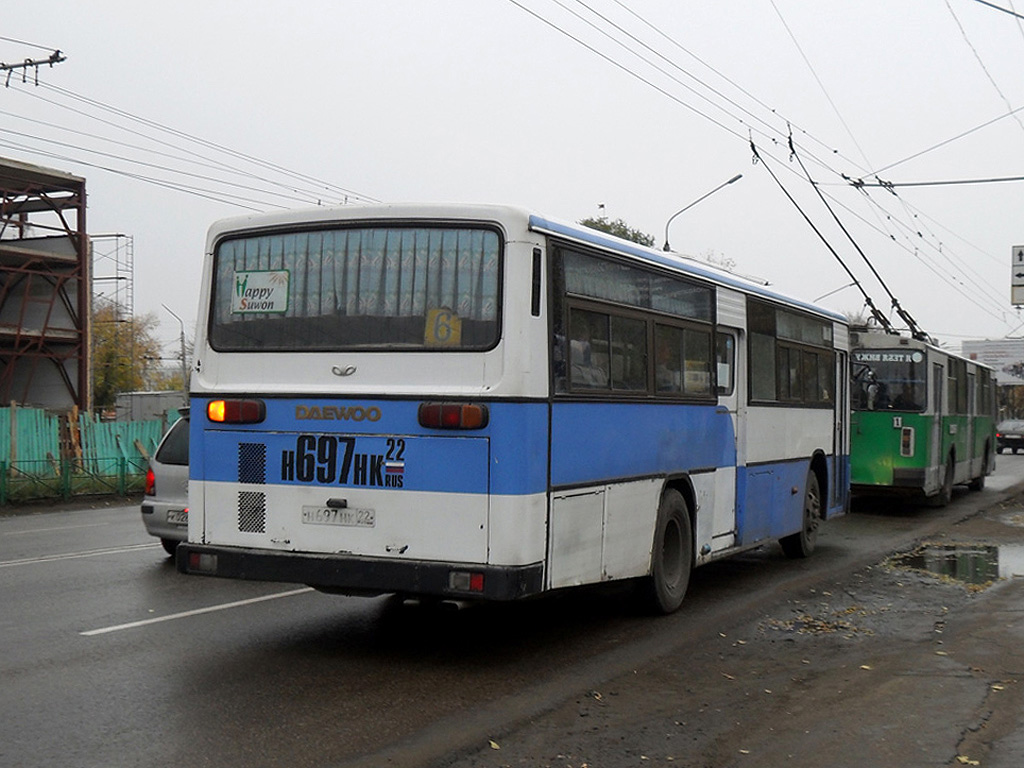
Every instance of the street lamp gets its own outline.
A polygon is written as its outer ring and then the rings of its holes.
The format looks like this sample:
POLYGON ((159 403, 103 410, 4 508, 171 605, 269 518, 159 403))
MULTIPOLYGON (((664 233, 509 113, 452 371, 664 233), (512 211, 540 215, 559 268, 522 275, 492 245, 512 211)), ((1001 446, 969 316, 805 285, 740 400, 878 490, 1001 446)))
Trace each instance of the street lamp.
POLYGON ((669 226, 674 219, 679 215, 724 187, 737 181, 742 178, 742 174, 738 174, 706 193, 675 213, 667 220, 665 227, 665 233, 663 251, 671 251, 668 239, 669 226))
POLYGON ((163 308, 167 311, 179 322, 180 328, 180 349, 181 359, 182 387, 185 398, 187 403, 189 387, 189 383, 187 375, 187 371, 184 326, 182 319, 164 304, 162 304, 163 308))

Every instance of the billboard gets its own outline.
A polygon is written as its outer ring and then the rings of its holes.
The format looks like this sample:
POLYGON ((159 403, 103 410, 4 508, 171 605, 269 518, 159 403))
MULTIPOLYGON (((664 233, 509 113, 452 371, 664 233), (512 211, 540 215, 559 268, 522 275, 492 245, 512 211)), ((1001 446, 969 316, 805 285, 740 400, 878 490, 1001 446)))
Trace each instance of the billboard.
POLYGON ((1024 385, 1024 338, 994 340, 971 340, 962 342, 962 354, 966 357, 991 367, 995 370, 998 385, 1024 385))

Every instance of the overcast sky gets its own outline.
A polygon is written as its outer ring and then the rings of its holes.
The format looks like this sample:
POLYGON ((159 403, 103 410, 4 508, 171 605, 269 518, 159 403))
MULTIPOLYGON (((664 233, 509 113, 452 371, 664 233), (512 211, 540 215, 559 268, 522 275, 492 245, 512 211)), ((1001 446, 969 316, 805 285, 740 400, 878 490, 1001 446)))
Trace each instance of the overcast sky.
MULTIPOLYGON (((261 210, 360 200, 514 203, 569 221, 604 214, 653 235, 661 246, 669 216, 738 173, 744 176, 674 219, 669 235, 674 250, 733 263, 735 271, 768 280, 777 290, 848 313, 861 312, 865 301, 839 262, 803 217, 808 216, 883 312, 890 314, 890 298, 807 180, 799 160, 889 289, 925 330, 953 349, 964 339, 1024 334, 1024 319, 1009 303, 1011 247, 1024 243, 1024 181, 900 186, 1024 176, 1024 21, 974 0, 737 0, 367 0, 116 2, 59 0, 4 5, 0 60, 10 63, 62 51, 66 62, 12 77, 0 94, 0 155, 86 176, 91 233, 124 233, 134 238, 135 312, 157 314, 169 355, 176 349, 178 326, 163 304, 194 328, 205 229, 216 219, 261 210), (786 143, 790 125, 798 155, 792 159, 786 143), (849 180, 896 185, 856 188, 849 180), (752 164, 751 136, 764 163, 752 164)), ((1014 11, 1014 0, 992 1, 1014 11)))

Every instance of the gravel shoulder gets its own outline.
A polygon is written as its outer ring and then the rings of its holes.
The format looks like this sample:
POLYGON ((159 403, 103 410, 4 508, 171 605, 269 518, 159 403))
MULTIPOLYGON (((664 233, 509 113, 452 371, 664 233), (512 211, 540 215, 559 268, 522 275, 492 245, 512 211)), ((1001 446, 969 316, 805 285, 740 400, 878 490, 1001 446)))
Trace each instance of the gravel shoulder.
MULTIPOLYGON (((455 768, 521 766, 616 768, 620 766, 822 766, 941 766, 978 765, 999 768, 1019 765, 1024 738, 1024 578, 1003 577, 981 585, 900 566, 888 559, 769 607, 755 622, 707 629, 691 653, 658 658, 578 696, 516 730, 499 735, 477 751, 449 764, 455 768)), ((1016 496, 927 538, 926 544, 991 545, 1007 574, 1024 574, 1017 552, 1024 546, 1024 497, 1016 496)))

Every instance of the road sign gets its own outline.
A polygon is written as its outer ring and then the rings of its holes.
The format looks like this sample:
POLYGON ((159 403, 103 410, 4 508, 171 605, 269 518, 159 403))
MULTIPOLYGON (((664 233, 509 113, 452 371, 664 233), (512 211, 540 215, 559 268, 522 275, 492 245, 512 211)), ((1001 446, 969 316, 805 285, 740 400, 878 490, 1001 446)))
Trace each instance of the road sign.
POLYGON ((1024 245, 1017 245, 1012 247, 1011 266, 1011 304, 1016 305, 1024 305, 1024 245))

